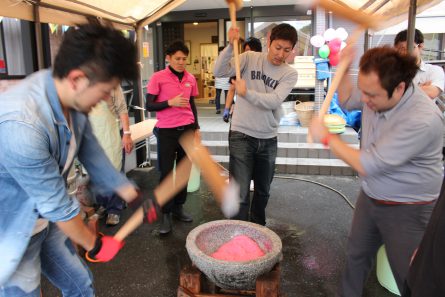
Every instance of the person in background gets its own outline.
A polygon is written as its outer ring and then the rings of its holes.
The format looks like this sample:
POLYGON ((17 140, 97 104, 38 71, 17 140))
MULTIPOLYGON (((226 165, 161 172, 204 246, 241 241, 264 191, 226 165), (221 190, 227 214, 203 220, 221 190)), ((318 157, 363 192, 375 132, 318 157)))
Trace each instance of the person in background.
POLYGON ((445 296, 445 269, 443 265, 445 261, 445 179, 443 179, 442 186, 439 197, 421 242, 414 256, 410 267, 408 276, 402 296, 405 297, 445 296))
MULTIPOLYGON (((216 110, 216 114, 220 114, 221 112, 221 106, 220 102, 221 92, 224 91, 225 97, 224 97, 226 102, 227 100, 227 94, 230 87, 229 77, 215 77, 215 87, 216 91, 215 100, 216 110)), ((219 53, 225 48, 223 47, 219 47, 218 49, 218 53, 219 53)))
MULTIPOLYGON (((413 50, 412 54, 416 59, 416 63, 419 68, 412 82, 416 84, 428 95, 429 98, 434 99, 438 97, 443 92, 445 85, 444 71, 441 67, 423 62, 422 55, 424 47, 424 37, 421 31, 415 28, 414 44, 411 45, 413 50)), ((408 53, 407 36, 407 30, 403 30, 397 34, 394 40, 394 47, 402 53, 408 53)))
MULTIPOLYGON (((419 86, 428 96, 430 99, 437 100, 437 97, 443 92, 445 85, 445 77, 443 69, 438 66, 426 63, 422 60, 422 55, 424 47, 424 37, 421 31, 415 28, 414 43, 412 46, 412 55, 416 58, 416 62, 419 68, 415 77, 414 76, 413 82, 419 86)), ((407 30, 403 30, 397 34, 394 40, 394 47, 400 52, 404 54, 408 53, 407 36, 407 30)), ((445 157, 445 147, 442 148, 443 159, 445 157)), ((445 146, 445 126, 443 137, 445 146)))
MULTIPOLYGON (((370 272, 378 249, 384 244, 391 269, 400 292, 402 292, 408 272, 410 260, 423 235, 440 190, 443 174, 441 159, 443 116, 435 105, 413 80, 418 70, 415 58, 401 53, 391 47, 377 47, 367 51, 360 59, 358 79, 358 93, 353 86, 349 74, 345 73, 338 90, 339 103, 347 110, 362 109, 362 133, 360 149, 352 148, 336 134, 330 134, 321 119, 317 117, 312 120, 309 130, 313 140, 328 146, 335 155, 356 170, 361 178, 361 190, 355 206, 353 219, 347 245, 345 268, 339 290, 339 296, 361 296, 363 287, 370 272)), ((342 56, 353 56, 353 49, 347 46, 342 52, 342 56)))
MULTIPOLYGON (((231 114, 232 114, 234 109, 233 109, 235 102, 235 88, 231 83, 232 79, 235 77, 231 77, 227 82, 229 85, 229 91, 225 98, 226 98, 225 106, 223 115, 223 119, 225 122, 229 122, 229 118, 231 114)), ((250 37, 244 42, 243 47, 243 51, 245 52, 249 51, 262 52, 262 48, 261 41, 258 39, 254 37, 250 37)))
MULTIPOLYGON (((296 30, 288 24, 281 24, 274 27, 271 32, 269 49, 267 53, 249 51, 239 55, 240 61, 241 79, 235 82, 235 88, 237 95, 236 111, 232 119, 229 139, 230 159, 229 167, 230 175, 240 186, 240 212, 233 218, 241 220, 249 221, 262 225, 266 225, 266 215, 265 211, 270 195, 270 186, 274 175, 277 150, 277 132, 279 124, 279 108, 290 92, 297 81, 298 75, 296 71, 284 62, 296 44, 298 37, 296 30), (255 186, 252 202, 250 200, 250 182, 253 178, 255 186)), ((233 58, 233 41, 239 37, 238 29, 231 28, 228 35, 230 43, 221 53, 215 64, 215 77, 235 76, 235 70, 233 58)))
MULTIPOLYGON (((158 161, 161 182, 173 169, 175 162, 178 163, 186 155, 179 143, 179 139, 184 132, 190 130, 194 130, 197 138, 199 139, 199 128, 197 111, 194 99, 198 94, 197 84, 193 75, 186 71, 185 67, 189 50, 182 41, 178 41, 171 44, 166 50, 166 58, 170 65, 163 70, 157 72, 152 76, 147 85, 146 106, 147 110, 156 112, 157 121, 155 129, 157 129, 158 161)), ((187 186, 185 186, 175 197, 162 207, 162 219, 159 230, 162 235, 170 233, 172 229, 171 216, 183 222, 192 222, 192 217, 184 211, 183 206, 186 201, 187 195, 187 186)))
POLYGON ((253 37, 249 37, 243 44, 243 50, 244 52, 251 51, 258 52, 262 52, 262 46, 261 41, 257 38, 253 37))
POLYGON ((137 190, 127 178, 115 170, 94 136, 86 114, 100 101, 107 99, 122 79, 137 79, 136 49, 133 43, 124 37, 121 32, 110 27, 102 25, 95 19, 66 31, 52 69, 38 71, 0 95, 0 134, 8 137, 0 137, 0 234, 0 296, 40 296, 40 280, 42 272, 52 284, 61 290, 63 296, 95 296, 91 271, 79 257, 72 242, 76 243, 87 251, 88 258, 103 261, 111 261, 124 244, 113 237, 93 234, 82 221, 77 200, 67 195, 66 177, 76 155, 88 172, 94 186, 105 194, 115 192, 129 203, 139 196, 137 190))
MULTIPOLYGON (((125 99, 121 86, 118 86, 112 93, 110 97, 105 100, 98 103, 89 114, 89 119, 92 126, 93 132, 102 147, 115 168, 124 173, 125 154, 130 154, 133 148, 133 144, 131 136, 127 105, 125 99)), ((97 213, 102 214, 107 214, 106 225, 113 226, 119 224, 121 213, 125 206, 125 202, 114 193, 108 196, 96 195, 97 203, 101 206, 97 213)))

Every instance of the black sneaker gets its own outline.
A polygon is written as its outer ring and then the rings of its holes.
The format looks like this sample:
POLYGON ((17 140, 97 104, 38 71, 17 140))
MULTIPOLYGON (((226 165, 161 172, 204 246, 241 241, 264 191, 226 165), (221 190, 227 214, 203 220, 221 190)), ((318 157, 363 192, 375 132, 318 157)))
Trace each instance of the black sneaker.
POLYGON ((220 114, 222 112, 220 110, 216 110, 216 114, 220 114))

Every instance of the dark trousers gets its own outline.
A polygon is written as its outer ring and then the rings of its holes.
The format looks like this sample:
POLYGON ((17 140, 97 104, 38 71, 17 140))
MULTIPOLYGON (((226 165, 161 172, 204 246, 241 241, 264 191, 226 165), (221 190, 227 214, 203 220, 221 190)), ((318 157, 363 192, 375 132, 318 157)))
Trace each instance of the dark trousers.
POLYGON ((268 202, 271 183, 274 175, 277 150, 277 138, 264 139, 260 139, 252 137, 237 131, 231 131, 229 138, 230 160, 229 167, 230 173, 230 177, 240 184, 240 208, 239 213, 233 218, 241 220, 250 221, 262 225, 266 225, 266 219, 265 210, 268 202), (250 181, 254 179, 254 192, 252 202, 250 202, 250 181))
MULTIPOLYGON (((177 165, 186 155, 179 143, 179 139, 184 132, 188 130, 194 129, 194 124, 183 126, 173 128, 159 128, 157 132, 158 158, 158 164, 160 172, 160 182, 173 170, 175 161, 177 165)), ((175 197, 163 206, 162 211, 164 213, 170 213, 175 206, 176 205, 182 205, 185 203, 187 195, 187 184, 175 197)))
POLYGON ((382 205, 375 202, 361 190, 357 201, 347 245, 346 260, 346 265, 342 279, 339 295, 346 297, 357 297, 362 296, 363 287, 375 260, 377 251, 382 244, 385 244, 388 260, 392 271, 400 292, 403 291, 404 283, 407 276, 411 257, 414 251, 418 246, 421 240, 433 209, 434 203, 423 205, 382 205))
MULTIPOLYGON (((216 110, 220 110, 221 109, 220 100, 221 93, 222 89, 216 89, 216 93, 215 100, 216 110)), ((227 97, 228 90, 224 90, 225 96, 226 99, 227 97)))

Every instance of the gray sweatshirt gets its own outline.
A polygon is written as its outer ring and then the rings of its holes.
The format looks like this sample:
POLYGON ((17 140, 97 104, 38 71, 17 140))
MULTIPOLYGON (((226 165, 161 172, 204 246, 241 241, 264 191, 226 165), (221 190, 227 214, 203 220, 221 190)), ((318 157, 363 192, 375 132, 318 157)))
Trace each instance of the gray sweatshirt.
MULTIPOLYGON (((280 118, 280 109, 281 105, 297 82, 298 75, 296 71, 287 64, 276 66, 269 62, 266 53, 249 51, 239 55, 240 61, 241 78, 246 81, 247 92, 245 97, 237 95, 236 108, 232 119, 231 130, 238 131, 253 137, 263 139, 272 138, 276 136, 280 118)), ((215 77, 226 77, 235 75, 235 69, 233 57, 233 48, 230 44, 220 54, 215 64, 214 73, 215 77)))

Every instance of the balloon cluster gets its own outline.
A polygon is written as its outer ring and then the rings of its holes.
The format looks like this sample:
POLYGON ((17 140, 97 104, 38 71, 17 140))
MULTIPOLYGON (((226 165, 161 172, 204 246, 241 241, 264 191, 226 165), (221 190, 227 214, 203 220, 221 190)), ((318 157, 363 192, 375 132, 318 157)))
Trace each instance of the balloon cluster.
POLYGON ((311 37, 310 41, 312 45, 318 49, 318 54, 321 58, 326 59, 328 58, 331 66, 336 66, 339 61, 339 54, 342 49, 346 46, 345 40, 347 39, 348 35, 347 31, 344 28, 340 27, 337 29, 330 28, 325 31, 323 35, 316 35, 311 37))

